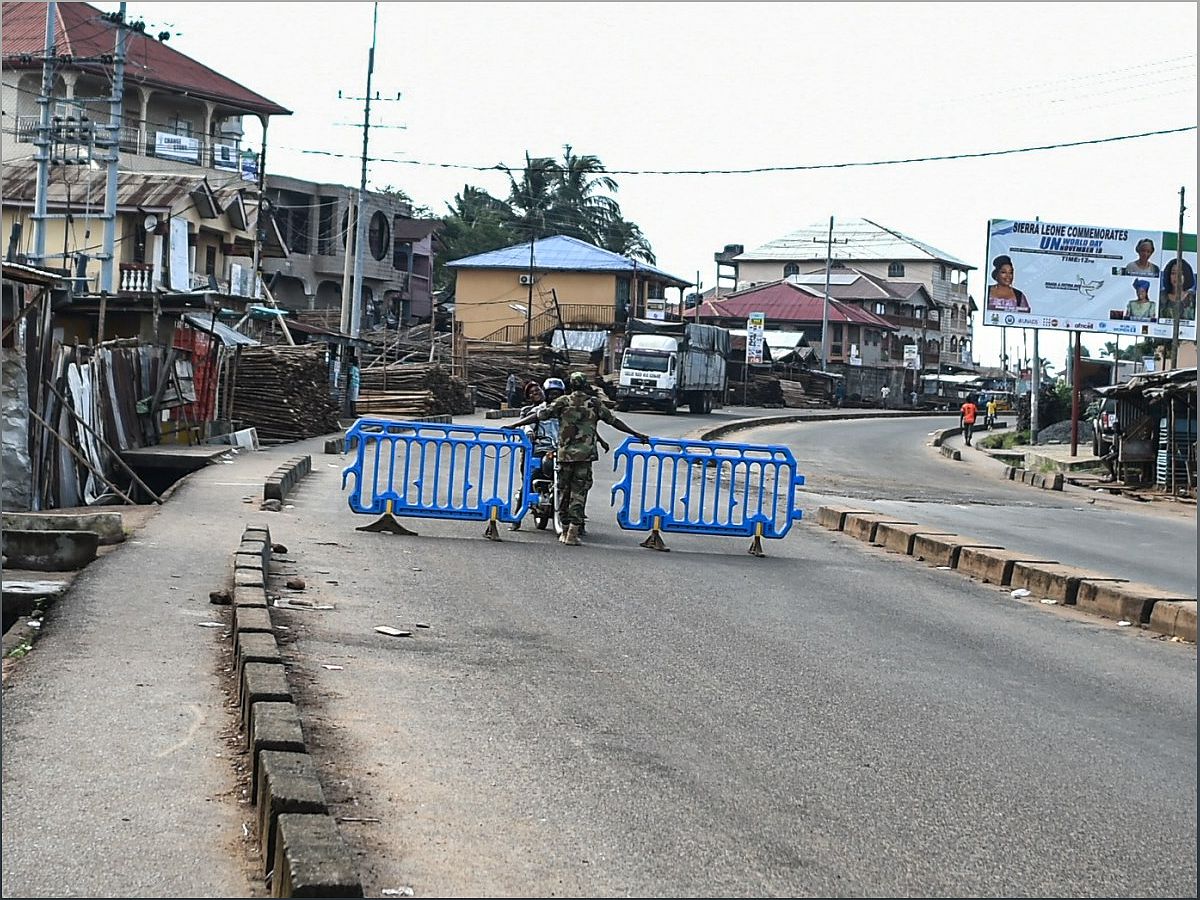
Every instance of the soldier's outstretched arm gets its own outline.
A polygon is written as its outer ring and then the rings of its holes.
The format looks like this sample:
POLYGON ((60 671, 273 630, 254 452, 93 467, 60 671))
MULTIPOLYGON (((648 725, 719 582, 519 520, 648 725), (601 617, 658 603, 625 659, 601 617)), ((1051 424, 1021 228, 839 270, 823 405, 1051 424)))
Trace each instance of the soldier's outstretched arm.
POLYGON ((650 439, 649 435, 637 431, 617 417, 610 414, 611 418, 607 420, 614 427, 636 438, 643 443, 649 443, 650 439))

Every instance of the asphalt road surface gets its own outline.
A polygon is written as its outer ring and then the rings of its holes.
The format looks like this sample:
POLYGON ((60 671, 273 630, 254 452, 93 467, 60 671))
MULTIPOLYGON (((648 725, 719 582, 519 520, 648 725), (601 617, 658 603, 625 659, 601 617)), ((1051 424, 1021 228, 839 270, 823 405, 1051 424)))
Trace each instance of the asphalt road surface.
POLYGON ((1002 478, 1004 465, 952 438, 951 444, 962 449, 964 460, 955 463, 927 444, 930 430, 947 426, 944 420, 903 418, 850 421, 789 423, 735 433, 738 440, 785 443, 792 448, 808 481, 803 489, 812 507, 849 497, 865 503, 864 508, 899 515, 906 520, 988 540, 1011 549, 1038 553, 1059 561, 1197 596, 1196 507, 1166 502, 1145 503, 1069 486, 1062 492, 1045 491, 1002 478))
MULTIPOLYGON (((340 457, 325 456, 289 500, 295 506, 269 518, 273 539, 289 545, 287 569, 307 577, 306 599, 334 609, 274 611, 313 752, 344 837, 358 853, 367 895, 411 886, 417 896, 936 896, 1194 896, 1196 891, 1196 648, 1043 606, 801 522, 761 560, 745 554, 745 539, 667 536, 670 554, 639 549, 643 534, 619 531, 606 504, 611 465, 598 462, 585 545, 570 549, 531 527, 491 544, 477 523, 412 520, 418 538, 360 533, 340 491, 340 457), (390 638, 373 631, 382 624, 412 630, 410 638, 390 638)), ((883 423, 857 424, 868 431, 845 437, 826 427, 827 456, 805 444, 810 490, 858 443, 908 440, 883 423)), ((696 429, 701 419, 633 413, 630 424, 661 435, 696 429)), ((941 508, 931 490, 922 511, 941 508)))

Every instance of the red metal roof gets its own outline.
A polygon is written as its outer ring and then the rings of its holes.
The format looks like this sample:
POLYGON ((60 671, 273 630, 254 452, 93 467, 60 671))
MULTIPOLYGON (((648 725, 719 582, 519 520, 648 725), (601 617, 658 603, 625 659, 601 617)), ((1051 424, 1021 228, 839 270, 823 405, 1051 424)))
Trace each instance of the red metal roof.
MULTIPOLYGON (((132 83, 182 92, 248 112, 269 115, 290 115, 291 111, 269 100, 146 34, 130 30, 127 39, 126 79, 132 83)), ((60 56, 90 57, 113 53, 115 25, 102 17, 102 12, 89 4, 80 2, 58 2, 55 45, 60 56)), ((41 61, 20 59, 21 55, 40 56, 45 50, 46 4, 31 2, 3 2, 0 27, 5 68, 41 68, 41 61)), ((70 68, 100 72, 99 64, 67 64, 70 68)))
MULTIPOLYGON (((781 281, 743 291, 715 301, 706 301, 701 306, 701 318, 743 319, 753 312, 760 312, 765 315, 768 327, 781 322, 812 324, 821 323, 823 318, 823 300, 789 283, 781 281)), ((895 332, 898 328, 880 316, 831 298, 828 313, 830 322, 862 325, 895 332)))

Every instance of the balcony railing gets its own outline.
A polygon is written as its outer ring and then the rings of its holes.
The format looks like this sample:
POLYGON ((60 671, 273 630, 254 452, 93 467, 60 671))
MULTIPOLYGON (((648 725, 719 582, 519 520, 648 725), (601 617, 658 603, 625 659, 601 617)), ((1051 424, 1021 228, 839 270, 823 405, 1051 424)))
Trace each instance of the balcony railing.
MULTIPOLYGON (((118 139, 121 152, 149 158, 161 158, 185 164, 234 172, 240 167, 240 145, 236 142, 218 141, 201 136, 193 139, 198 143, 194 153, 167 156, 158 153, 156 149, 156 132, 150 131, 143 133, 139 127, 134 125, 122 125, 118 131, 118 139), (227 159, 224 165, 218 165, 218 144, 232 148, 232 164, 227 159)), ((18 143, 33 143, 36 137, 41 117, 35 115, 16 116, 10 132, 18 143)), ((107 129, 96 123, 95 133, 97 145, 103 147, 108 135, 107 129)))

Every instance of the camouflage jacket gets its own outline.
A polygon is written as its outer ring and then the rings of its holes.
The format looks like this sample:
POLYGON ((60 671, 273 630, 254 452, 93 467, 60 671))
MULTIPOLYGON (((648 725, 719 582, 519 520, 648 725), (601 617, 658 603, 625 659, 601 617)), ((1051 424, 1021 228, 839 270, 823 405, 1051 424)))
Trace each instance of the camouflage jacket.
POLYGON ((542 420, 558 418, 560 423, 558 443, 558 459, 563 462, 589 462, 598 459, 597 442, 597 425, 600 420, 613 425, 616 419, 599 399, 584 391, 577 390, 559 398, 539 411, 538 418, 542 420))

